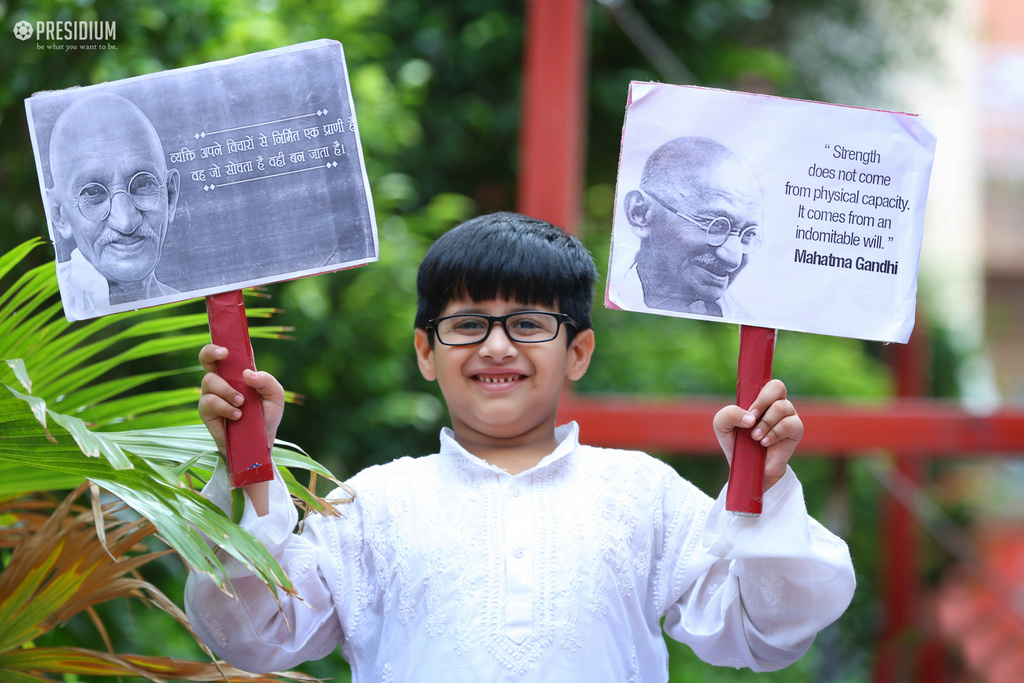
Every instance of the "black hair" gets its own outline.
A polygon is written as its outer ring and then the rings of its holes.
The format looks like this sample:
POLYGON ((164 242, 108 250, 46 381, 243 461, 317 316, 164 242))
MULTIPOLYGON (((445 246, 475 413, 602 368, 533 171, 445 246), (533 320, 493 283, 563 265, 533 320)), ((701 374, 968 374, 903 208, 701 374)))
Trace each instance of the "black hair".
POLYGON ((596 271, 593 258, 580 241, 552 224, 512 212, 500 212, 474 218, 451 229, 435 241, 420 264, 417 280, 418 303, 415 326, 424 329, 429 320, 437 317, 450 301, 462 298, 478 301, 500 298, 524 303, 553 307, 572 318, 577 327, 570 327, 570 340, 575 332, 591 328, 591 309, 596 271))

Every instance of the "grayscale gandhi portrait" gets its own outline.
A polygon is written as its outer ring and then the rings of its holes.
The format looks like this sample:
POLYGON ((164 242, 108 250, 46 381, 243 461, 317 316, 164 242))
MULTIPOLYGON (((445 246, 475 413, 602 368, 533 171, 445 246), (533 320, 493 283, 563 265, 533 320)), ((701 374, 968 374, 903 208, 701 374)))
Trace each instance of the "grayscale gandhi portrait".
POLYGON ((160 139, 150 119, 132 102, 116 94, 102 93, 77 100, 56 119, 49 141, 49 167, 53 184, 45 190, 58 251, 58 275, 64 294, 73 294, 73 301, 64 301, 81 315, 111 305, 173 294, 178 291, 159 281, 154 273, 160 261, 168 226, 174 219, 179 193, 179 172, 167 169, 160 139))
POLYGON ((728 289, 762 242, 762 191, 759 181, 747 164, 721 143, 707 137, 679 137, 663 144, 650 154, 643 168, 639 188, 629 191, 624 198, 625 215, 640 244, 635 261, 626 277, 627 281, 638 279, 647 308, 711 316, 736 318, 746 316, 737 302, 728 289))
POLYGON ((191 299, 355 267, 377 260, 376 226, 341 43, 319 40, 225 60, 79 88, 35 93, 25 103, 66 318, 77 320, 191 299))

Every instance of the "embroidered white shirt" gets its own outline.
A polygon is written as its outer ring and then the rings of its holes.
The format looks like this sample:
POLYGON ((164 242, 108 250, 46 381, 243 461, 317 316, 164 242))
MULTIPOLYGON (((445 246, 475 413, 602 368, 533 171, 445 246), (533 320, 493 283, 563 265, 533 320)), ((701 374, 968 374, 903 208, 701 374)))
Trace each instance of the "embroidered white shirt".
MULTIPOLYGON (((558 428, 559 447, 533 468, 514 477, 461 449, 448 429, 442 432, 440 453, 367 469, 350 480, 356 501, 341 508, 344 518, 310 515, 300 536, 291 534, 298 517, 279 478, 273 484, 271 514, 260 519, 248 502, 242 522, 281 561, 302 601, 280 592, 276 598, 233 558, 223 558, 239 600, 221 593, 206 574, 192 573, 185 589, 186 610, 195 631, 218 655, 237 667, 254 671, 282 670, 324 656, 340 643, 355 683, 445 681, 665 682, 669 675, 662 631, 690 646, 705 662, 767 671, 784 667, 806 653, 816 633, 841 615, 853 597, 854 575, 847 546, 806 514, 801 487, 791 469, 764 497, 761 517, 738 517, 724 511, 724 491, 715 502, 663 463, 643 453, 580 446, 575 423, 558 428)), ((227 477, 217 475, 203 492, 226 507, 227 477)))

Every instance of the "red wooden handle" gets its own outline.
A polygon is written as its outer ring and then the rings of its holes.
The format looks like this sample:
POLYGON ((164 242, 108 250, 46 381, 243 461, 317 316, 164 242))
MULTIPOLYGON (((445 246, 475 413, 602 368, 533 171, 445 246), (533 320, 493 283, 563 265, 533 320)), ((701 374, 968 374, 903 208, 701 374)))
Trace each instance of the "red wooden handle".
POLYGON ((244 369, 256 370, 241 290, 206 296, 206 302, 212 342, 229 350, 228 359, 217 362, 217 373, 244 397, 241 417, 238 421, 226 420, 226 453, 231 487, 236 488, 274 479, 262 408, 262 401, 256 390, 246 385, 242 379, 244 369))
MULTIPOLYGON (((726 510, 739 514, 758 515, 762 510, 766 449, 748 436, 751 429, 742 429, 737 431, 730 471, 726 503, 726 510)), ((746 410, 755 400, 760 391, 771 378, 776 330, 761 327, 741 326, 737 376, 737 405, 746 410)))

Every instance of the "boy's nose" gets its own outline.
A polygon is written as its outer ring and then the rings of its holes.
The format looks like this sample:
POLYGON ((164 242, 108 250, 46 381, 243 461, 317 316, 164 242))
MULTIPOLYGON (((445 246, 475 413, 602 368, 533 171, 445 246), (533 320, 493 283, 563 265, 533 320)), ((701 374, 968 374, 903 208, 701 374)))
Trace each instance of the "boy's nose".
POLYGON ((492 325, 491 329, 487 337, 480 345, 480 354, 496 358, 503 358, 511 356, 515 354, 517 349, 514 343, 508 336, 505 331, 504 326, 499 322, 495 321, 492 325))

